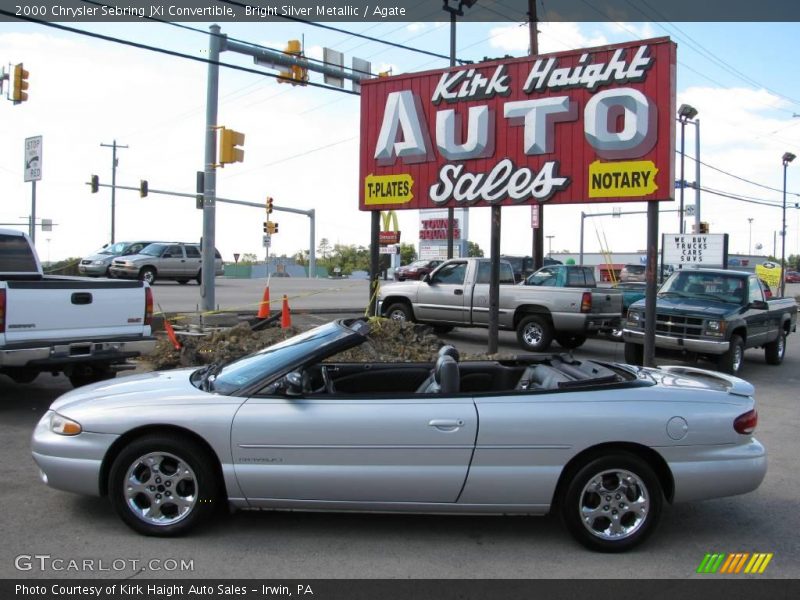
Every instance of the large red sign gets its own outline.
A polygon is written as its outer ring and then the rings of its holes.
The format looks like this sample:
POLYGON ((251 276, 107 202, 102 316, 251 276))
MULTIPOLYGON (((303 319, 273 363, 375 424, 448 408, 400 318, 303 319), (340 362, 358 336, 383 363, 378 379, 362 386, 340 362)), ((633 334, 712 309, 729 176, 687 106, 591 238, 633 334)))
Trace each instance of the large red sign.
POLYGON ((361 100, 360 210, 411 209, 503 205, 672 200, 674 191, 675 83, 676 46, 667 37, 642 41, 363 81, 361 100))

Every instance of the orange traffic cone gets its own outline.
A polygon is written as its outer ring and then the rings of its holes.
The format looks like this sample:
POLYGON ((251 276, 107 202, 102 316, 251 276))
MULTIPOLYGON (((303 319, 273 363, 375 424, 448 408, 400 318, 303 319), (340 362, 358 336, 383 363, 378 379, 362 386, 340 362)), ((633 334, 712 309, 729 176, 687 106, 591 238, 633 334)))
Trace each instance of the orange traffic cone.
POLYGON ((270 309, 270 297, 269 286, 267 285, 264 290, 263 297, 258 310, 257 318, 262 319, 269 317, 270 309))
POLYGON ((287 295, 283 295, 282 309, 281 322, 281 328, 286 329, 291 327, 291 317, 288 299, 287 295))
POLYGON ((164 321, 164 327, 166 331, 168 338, 172 344, 176 351, 181 349, 181 345, 177 338, 174 330, 168 319, 165 316, 164 321))

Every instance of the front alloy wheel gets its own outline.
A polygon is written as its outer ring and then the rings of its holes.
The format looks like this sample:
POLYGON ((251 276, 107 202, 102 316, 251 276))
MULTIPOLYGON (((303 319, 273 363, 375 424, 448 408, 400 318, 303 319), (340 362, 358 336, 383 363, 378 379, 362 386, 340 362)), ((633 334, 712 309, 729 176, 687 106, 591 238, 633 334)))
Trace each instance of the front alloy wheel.
POLYGON ((146 535, 167 536, 182 534, 201 520, 207 517, 216 505, 218 484, 205 451, 189 439, 173 439, 162 436, 148 436, 133 442, 121 452, 112 465, 109 480, 109 495, 115 509, 125 523, 138 532, 146 535))
POLYGON ((660 515, 662 500, 662 490, 657 477, 647 463, 632 455, 620 454, 594 460, 578 472, 570 482, 562 502, 562 516, 568 528, 577 540, 591 549, 606 552, 618 552, 627 550, 642 542, 653 530, 660 515))

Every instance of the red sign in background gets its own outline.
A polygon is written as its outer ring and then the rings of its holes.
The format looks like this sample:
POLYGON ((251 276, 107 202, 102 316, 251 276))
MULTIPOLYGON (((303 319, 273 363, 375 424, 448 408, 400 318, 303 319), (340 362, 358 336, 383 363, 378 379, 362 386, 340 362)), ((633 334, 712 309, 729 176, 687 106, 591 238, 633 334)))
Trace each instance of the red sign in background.
MULTIPOLYGON (((413 209, 507 205, 672 200, 674 193, 675 86, 676 47, 667 37, 622 44, 464 66, 364 81, 361 92, 361 134, 359 204, 360 210, 413 209), (655 144, 641 156, 618 158, 603 156, 588 140, 585 131, 585 107, 594 94, 622 88, 634 89, 644 95, 655 114, 651 126, 655 131, 655 144), (440 171, 446 164, 463 165, 463 172, 486 175, 504 158, 513 161, 515 168, 528 167, 536 174, 549 161, 556 161, 557 176, 569 178, 566 185, 546 199, 501 197, 491 203, 481 199, 470 202, 457 202, 453 198, 441 203, 431 201, 430 188, 440 183, 440 171), (389 94, 406 90, 413 92, 423 129, 427 133, 429 153, 426 160, 409 164, 396 156, 391 164, 381 164, 374 158, 389 94), (574 76, 578 67, 611 63, 620 57, 629 64, 642 46, 646 46, 645 56, 652 58, 639 80, 601 82, 595 86, 581 84, 553 89, 532 89, 527 94, 523 89, 536 60, 556 59, 556 69, 569 69, 574 76), (483 158, 449 161, 437 149, 436 115, 439 110, 454 109, 460 118, 460 132, 456 131, 458 141, 466 140, 469 107, 485 105, 493 112, 493 155, 483 158), (526 155, 524 148, 525 128, 504 116, 504 105, 509 102, 568 96, 570 104, 576 107, 576 119, 554 122, 552 146, 546 153, 526 155), (467 99, 433 104, 432 97, 443 75, 473 69, 488 80, 497 72, 498 65, 505 65, 509 94, 480 99, 467 99), (600 166, 606 182, 612 182, 610 190, 625 179, 625 163, 652 164, 653 190, 638 194, 635 188, 624 193, 607 192, 601 197, 590 197, 591 169, 600 166), (401 196, 385 199, 372 193, 375 180, 391 182, 401 174, 412 179, 410 195, 405 182, 382 188, 401 196), (621 174, 613 173, 616 164, 621 164, 621 174)), ((609 118, 608 131, 619 132, 626 122, 618 116, 609 118)), ((403 141, 402 132, 393 141, 403 141)))

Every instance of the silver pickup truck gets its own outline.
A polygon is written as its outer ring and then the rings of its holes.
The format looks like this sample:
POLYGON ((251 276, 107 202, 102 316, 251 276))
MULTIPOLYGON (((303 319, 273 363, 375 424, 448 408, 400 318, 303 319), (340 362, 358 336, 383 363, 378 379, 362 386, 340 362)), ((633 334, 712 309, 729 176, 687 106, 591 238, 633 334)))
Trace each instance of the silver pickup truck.
MULTIPOLYGON (((583 287, 562 287, 514 285, 514 274, 509 262, 500 261, 499 325, 501 329, 516 330, 519 345, 527 351, 544 352, 554 339, 563 347, 572 349, 580 346, 589 334, 609 330, 619 323, 622 299, 619 293, 583 287)), ((388 318, 431 324, 440 332, 457 327, 488 327, 490 259, 465 258, 448 260, 420 281, 409 281, 384 285, 379 292, 379 314, 388 318)))

